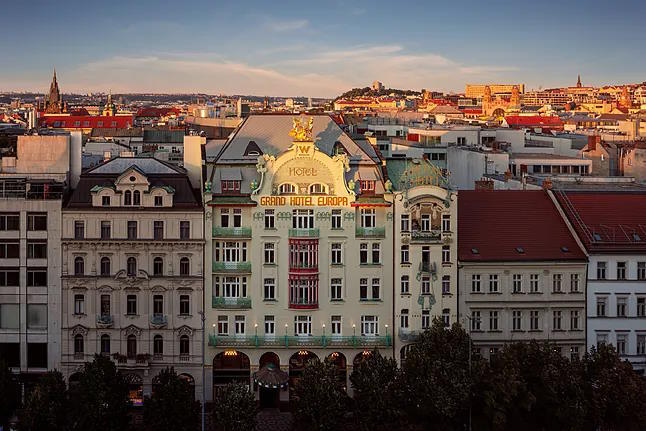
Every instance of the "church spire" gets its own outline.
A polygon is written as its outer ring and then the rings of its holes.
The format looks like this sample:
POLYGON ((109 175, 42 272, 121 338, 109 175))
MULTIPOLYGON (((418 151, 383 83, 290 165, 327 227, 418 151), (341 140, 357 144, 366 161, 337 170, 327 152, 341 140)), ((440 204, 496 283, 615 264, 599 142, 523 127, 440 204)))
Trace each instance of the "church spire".
POLYGON ((582 87, 581 78, 579 73, 576 86, 579 88, 582 87))

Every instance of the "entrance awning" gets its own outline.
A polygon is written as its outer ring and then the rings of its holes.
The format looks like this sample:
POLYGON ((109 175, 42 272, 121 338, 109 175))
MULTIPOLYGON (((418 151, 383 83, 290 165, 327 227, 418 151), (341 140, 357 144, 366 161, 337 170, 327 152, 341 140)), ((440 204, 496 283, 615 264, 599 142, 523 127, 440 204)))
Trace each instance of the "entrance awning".
POLYGON ((276 367, 273 363, 269 363, 261 368, 258 372, 254 373, 253 377, 255 383, 263 387, 277 389, 287 387, 289 379, 289 374, 276 367))

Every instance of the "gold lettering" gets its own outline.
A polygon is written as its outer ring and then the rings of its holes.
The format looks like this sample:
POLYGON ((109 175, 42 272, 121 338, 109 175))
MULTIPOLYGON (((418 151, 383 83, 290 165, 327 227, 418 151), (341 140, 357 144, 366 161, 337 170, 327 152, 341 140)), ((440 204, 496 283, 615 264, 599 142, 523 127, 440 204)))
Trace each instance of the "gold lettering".
POLYGON ((315 168, 294 167, 290 167, 292 168, 289 168, 288 172, 290 176, 316 176, 318 172, 315 168))

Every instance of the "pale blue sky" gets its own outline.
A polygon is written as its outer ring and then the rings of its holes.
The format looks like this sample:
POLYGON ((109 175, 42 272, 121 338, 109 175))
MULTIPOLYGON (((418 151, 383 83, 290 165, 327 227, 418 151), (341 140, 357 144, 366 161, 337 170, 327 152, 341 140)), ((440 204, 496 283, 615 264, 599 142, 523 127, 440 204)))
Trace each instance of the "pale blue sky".
POLYGON ((231 94, 333 96, 352 87, 368 85, 377 78, 388 87, 464 91, 465 82, 523 82, 530 88, 573 85, 579 72, 585 85, 646 81, 646 2, 638 0, 482 1, 295 1, 191 1, 113 0, 57 1, 33 0, 0 4, 3 26, 0 41, 0 90, 45 90, 50 82, 52 66, 56 66, 62 91, 167 92, 199 92, 231 94))

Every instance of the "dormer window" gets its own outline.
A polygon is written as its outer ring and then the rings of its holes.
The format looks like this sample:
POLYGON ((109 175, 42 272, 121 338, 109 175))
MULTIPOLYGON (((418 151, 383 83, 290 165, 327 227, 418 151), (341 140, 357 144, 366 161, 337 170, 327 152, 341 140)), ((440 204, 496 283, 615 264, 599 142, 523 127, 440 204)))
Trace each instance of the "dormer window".
POLYGON ((228 193, 235 192, 239 193, 241 189, 241 181, 239 180, 222 180, 221 183, 221 188, 223 193, 228 193))
POLYGON ((327 194, 327 186, 323 184, 319 183, 314 183, 309 186, 309 193, 312 194, 327 194))
POLYGON ((283 195, 288 194, 296 194, 296 187, 294 184, 288 183, 284 183, 279 186, 279 194, 283 195))
POLYGON ((363 193, 374 193, 375 189, 375 180, 360 180, 359 183, 360 187, 360 191, 363 193))

